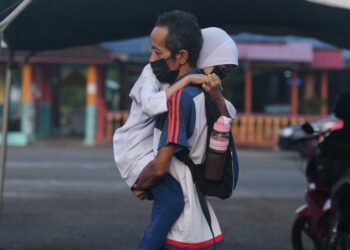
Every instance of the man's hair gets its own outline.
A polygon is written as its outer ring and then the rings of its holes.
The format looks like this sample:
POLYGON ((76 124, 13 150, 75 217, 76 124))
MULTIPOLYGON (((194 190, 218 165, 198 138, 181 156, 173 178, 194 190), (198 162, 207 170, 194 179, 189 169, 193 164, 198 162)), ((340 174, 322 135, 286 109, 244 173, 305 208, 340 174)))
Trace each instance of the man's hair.
POLYGON ((188 51, 189 56, 188 61, 190 66, 195 67, 197 62, 198 57, 203 43, 202 35, 196 17, 192 14, 184 11, 174 10, 176 11, 167 12, 160 15, 157 20, 155 26, 168 28, 168 34, 165 43, 166 46, 171 52, 174 58, 176 53, 183 49, 188 51))

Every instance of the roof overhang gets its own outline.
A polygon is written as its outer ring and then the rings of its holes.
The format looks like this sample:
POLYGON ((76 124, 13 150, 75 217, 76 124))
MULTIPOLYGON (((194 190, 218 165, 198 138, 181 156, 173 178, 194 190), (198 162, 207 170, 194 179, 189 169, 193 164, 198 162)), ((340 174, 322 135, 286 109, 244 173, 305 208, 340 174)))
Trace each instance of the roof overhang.
MULTIPOLYGON (((173 1, 151 0, 146 1, 130 0, 126 1, 108 0, 33 0, 32 4, 5 30, 5 37, 9 47, 18 50, 46 50, 100 43, 101 42, 143 36, 150 33, 158 14, 175 9, 180 9, 189 11, 196 15, 202 27, 215 26, 221 27, 232 33, 245 32, 252 32, 264 34, 293 34, 305 36, 312 36, 333 44, 339 47, 350 48, 350 11, 347 7, 346 1, 304 0, 239 0, 189 1, 181 0, 173 1), (330 6, 329 2, 338 2, 337 7, 330 6)), ((18 0, 0 0, 0 11, 5 9, 18 0)))
POLYGON ((315 3, 332 7, 335 7, 345 9, 350 9, 350 1, 346 0, 305 0, 314 3, 315 3))

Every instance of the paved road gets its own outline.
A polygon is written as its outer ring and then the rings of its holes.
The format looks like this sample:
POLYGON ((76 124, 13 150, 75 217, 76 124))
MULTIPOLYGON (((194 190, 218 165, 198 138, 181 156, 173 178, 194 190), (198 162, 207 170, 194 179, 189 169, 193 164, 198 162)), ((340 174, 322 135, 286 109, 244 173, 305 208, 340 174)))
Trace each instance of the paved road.
MULTIPOLYGON (((107 250, 117 249, 123 250, 136 249, 137 243, 147 222, 151 206, 151 202, 142 202, 133 197, 119 176, 113 164, 111 147, 90 148, 86 147, 42 147, 10 148, 6 173, 4 205, 0 226, 0 248, 28 250, 88 250, 92 249, 107 250)), ((239 186, 233 198, 225 201, 216 200, 212 201, 222 226, 226 242, 226 249, 251 250, 275 249, 277 250, 290 249, 290 229, 294 216, 294 209, 303 202, 303 194, 305 187, 305 181, 301 171, 299 171, 293 154, 265 151, 240 150, 239 154, 241 169, 239 186)))

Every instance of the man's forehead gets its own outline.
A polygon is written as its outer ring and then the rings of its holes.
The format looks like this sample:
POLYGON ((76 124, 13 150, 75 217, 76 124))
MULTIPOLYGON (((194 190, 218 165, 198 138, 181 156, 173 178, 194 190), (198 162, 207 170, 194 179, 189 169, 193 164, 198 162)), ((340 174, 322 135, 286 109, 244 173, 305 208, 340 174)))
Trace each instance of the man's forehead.
POLYGON ((150 36, 151 40, 152 46, 163 46, 165 45, 165 41, 168 34, 168 28, 164 26, 156 26, 152 31, 150 36))

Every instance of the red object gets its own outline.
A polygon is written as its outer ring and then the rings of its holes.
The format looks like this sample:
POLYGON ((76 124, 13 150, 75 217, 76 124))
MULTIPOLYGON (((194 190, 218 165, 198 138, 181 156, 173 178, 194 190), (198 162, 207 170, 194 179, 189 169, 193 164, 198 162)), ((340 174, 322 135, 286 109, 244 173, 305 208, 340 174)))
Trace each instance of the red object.
MULTIPOLYGON (((209 240, 204 242, 196 243, 185 243, 172 240, 168 239, 164 242, 167 244, 178 247, 183 248, 193 249, 197 249, 207 247, 214 244, 214 239, 209 240)), ((223 240, 223 235, 220 235, 215 237, 215 242, 218 243, 223 240)))
POLYGON ((52 70, 52 65, 41 65, 42 82, 41 83, 41 93, 42 97, 41 98, 41 102, 45 104, 51 104, 52 96, 51 81, 53 69, 52 70))
POLYGON ((314 235, 320 235, 324 232, 324 228, 319 226, 322 218, 325 213, 324 209, 323 209, 325 204, 327 200, 330 196, 329 191, 329 189, 323 189, 317 188, 314 190, 308 190, 306 197, 307 202, 309 211, 310 233, 314 235))
POLYGON ((297 211, 298 216, 305 218, 309 222, 308 233, 312 236, 317 237, 321 237, 325 232, 325 228, 322 226, 321 221, 323 217, 328 211, 323 209, 325 205, 330 196, 330 191, 328 188, 316 187, 313 188, 309 186, 306 194, 306 198, 307 204, 300 207, 297 211))
POLYGON ((321 96, 323 103, 321 109, 321 115, 327 115, 328 113, 328 73, 326 72, 322 72, 321 79, 321 96))
POLYGON ((314 49, 314 58, 312 62, 311 67, 315 69, 344 69, 345 66, 343 54, 342 50, 336 49, 314 49))
POLYGON ((181 89, 176 92, 171 98, 168 103, 168 118, 169 122, 168 143, 172 142, 175 143, 179 142, 178 141, 180 125, 180 104, 181 96, 183 89, 182 87, 181 89))
POLYGON ((330 129, 330 131, 333 131, 342 129, 344 125, 344 121, 340 119, 336 121, 335 121, 333 125, 330 129))
POLYGON ((252 71, 250 65, 248 64, 245 71, 245 112, 246 114, 250 114, 252 111, 252 71))
POLYGON ((292 77, 291 94, 291 114, 294 115, 298 115, 299 103, 298 99, 299 99, 297 78, 298 78, 296 70, 293 70, 292 77))

